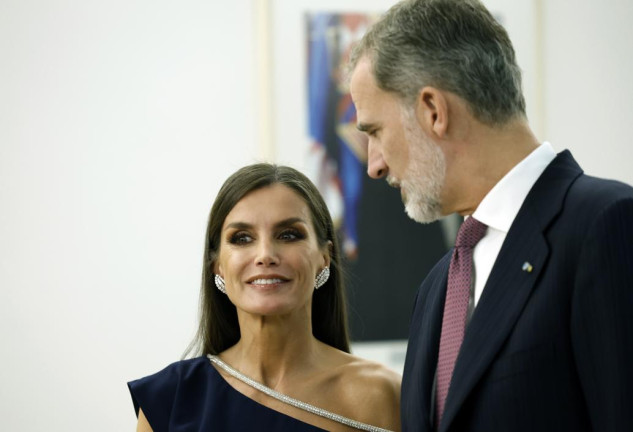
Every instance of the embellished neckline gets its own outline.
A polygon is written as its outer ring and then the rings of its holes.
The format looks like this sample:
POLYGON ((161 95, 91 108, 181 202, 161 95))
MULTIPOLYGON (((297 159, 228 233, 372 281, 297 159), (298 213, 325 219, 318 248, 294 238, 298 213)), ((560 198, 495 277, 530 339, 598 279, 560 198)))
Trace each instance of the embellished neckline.
POLYGON ((207 357, 212 364, 217 366, 233 377, 263 393, 286 404, 342 424, 356 429, 371 432, 390 432, 389 430, 366 424, 331 412, 307 403, 303 402, 281 393, 254 380, 233 368, 218 357, 214 355, 208 354, 207 357))

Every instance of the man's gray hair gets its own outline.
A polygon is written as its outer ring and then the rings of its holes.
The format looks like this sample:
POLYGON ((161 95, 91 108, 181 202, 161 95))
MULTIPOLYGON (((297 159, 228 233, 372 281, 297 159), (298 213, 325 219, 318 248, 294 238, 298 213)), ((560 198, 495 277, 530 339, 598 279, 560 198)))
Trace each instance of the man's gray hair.
POLYGON ((466 101, 473 115, 481 122, 493 126, 500 126, 517 117, 525 118, 525 102, 521 87, 521 71, 516 62, 515 53, 507 33, 479 0, 404 0, 391 8, 366 34, 354 48, 350 61, 350 71, 354 70, 360 59, 366 56, 372 63, 374 78, 381 89, 397 94, 405 104, 412 106, 416 103, 419 92, 426 85, 454 93, 466 101))

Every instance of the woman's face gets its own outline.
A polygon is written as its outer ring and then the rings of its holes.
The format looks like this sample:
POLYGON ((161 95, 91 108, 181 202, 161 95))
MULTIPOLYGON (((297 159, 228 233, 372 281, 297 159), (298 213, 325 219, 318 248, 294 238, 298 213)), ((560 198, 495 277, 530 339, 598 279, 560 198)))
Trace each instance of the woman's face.
POLYGON ((298 310, 310 312, 315 276, 330 263, 328 246, 319 247, 309 208, 303 199, 289 187, 281 184, 276 184, 250 192, 236 204, 227 216, 222 227, 219 255, 214 270, 225 279, 227 295, 239 311, 260 315, 283 315, 298 310))

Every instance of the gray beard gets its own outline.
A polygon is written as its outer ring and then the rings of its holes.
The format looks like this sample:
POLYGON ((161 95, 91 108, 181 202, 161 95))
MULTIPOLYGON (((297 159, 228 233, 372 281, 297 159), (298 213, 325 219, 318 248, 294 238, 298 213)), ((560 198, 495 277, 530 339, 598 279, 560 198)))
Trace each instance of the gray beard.
POLYGON ((400 186, 407 215, 412 219, 421 223, 430 223, 442 218, 440 197, 445 177, 446 166, 444 154, 438 146, 425 136, 414 115, 413 110, 403 109, 404 135, 409 144, 409 163, 403 177, 400 181, 400 186))

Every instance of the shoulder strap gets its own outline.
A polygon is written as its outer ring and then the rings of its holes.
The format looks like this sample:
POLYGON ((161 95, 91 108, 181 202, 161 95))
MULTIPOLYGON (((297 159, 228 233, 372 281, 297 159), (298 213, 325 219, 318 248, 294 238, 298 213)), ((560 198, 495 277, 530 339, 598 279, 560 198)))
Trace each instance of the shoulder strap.
POLYGON ((216 356, 209 354, 207 356, 212 364, 216 365, 235 378, 256 389, 267 395, 287 404, 311 413, 340 423, 350 427, 365 431, 374 432, 390 432, 388 430, 356 421, 339 415, 295 399, 274 390, 246 376, 240 372, 234 369, 216 356))

